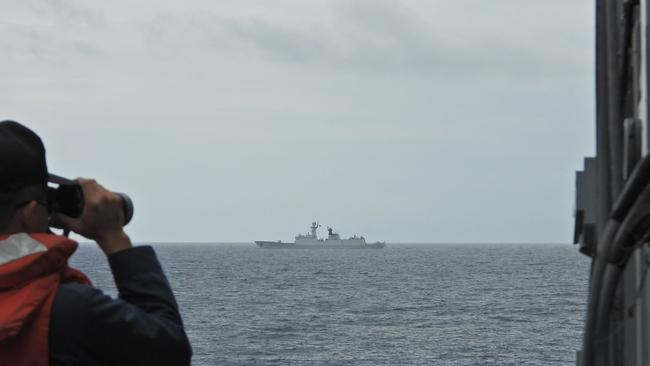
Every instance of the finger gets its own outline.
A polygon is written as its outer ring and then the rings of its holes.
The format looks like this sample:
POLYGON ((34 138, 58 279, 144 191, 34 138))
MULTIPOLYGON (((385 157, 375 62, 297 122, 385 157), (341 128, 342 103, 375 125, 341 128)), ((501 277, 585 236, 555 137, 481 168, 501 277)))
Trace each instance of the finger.
POLYGON ((82 177, 77 177, 74 181, 82 185, 85 184, 90 181, 90 179, 82 177))
POLYGON ((80 224, 78 220, 69 217, 59 213, 55 213, 51 219, 52 225, 77 232, 79 231, 80 224))
POLYGON ((82 178, 78 178, 78 181, 83 191, 87 201, 92 201, 97 198, 98 194, 101 190, 99 184, 95 180, 82 178))
POLYGON ((92 191, 92 182, 91 180, 86 178, 79 177, 74 180, 81 186, 81 187, 84 193, 84 195, 88 196, 92 191))

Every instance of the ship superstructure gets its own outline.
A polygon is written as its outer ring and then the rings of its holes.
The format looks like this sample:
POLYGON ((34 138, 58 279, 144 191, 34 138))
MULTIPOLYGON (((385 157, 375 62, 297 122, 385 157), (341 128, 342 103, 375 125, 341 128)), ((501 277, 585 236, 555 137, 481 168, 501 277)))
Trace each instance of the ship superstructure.
POLYGON ((650 239, 650 121, 648 117, 650 85, 648 62, 650 54, 650 0, 596 0, 596 76, 596 156, 585 158, 584 169, 578 172, 576 178, 575 242, 580 244, 580 251, 592 258, 583 345, 577 356, 577 366, 650 366, 650 239))

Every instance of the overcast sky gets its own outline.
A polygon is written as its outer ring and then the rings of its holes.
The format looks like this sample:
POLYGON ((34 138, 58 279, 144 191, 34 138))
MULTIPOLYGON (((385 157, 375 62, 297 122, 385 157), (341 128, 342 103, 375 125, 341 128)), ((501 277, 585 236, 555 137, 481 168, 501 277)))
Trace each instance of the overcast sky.
POLYGON ((133 198, 137 214, 127 230, 136 242, 291 240, 315 219, 347 236, 361 233, 370 241, 407 242, 569 242, 573 236, 574 170, 582 168, 582 157, 594 153, 593 0, 320 0, 162 1, 0 0, 0 119, 13 119, 32 127, 46 143, 49 169, 59 175, 93 177, 111 189, 126 192, 133 198))

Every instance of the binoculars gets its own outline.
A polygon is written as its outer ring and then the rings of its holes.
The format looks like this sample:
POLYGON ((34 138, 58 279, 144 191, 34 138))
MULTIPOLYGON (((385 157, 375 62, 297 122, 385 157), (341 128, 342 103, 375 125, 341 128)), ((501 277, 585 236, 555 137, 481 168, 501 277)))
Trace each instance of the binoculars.
MULTIPOLYGON (((79 183, 69 179, 51 174, 50 173, 48 182, 57 184, 57 187, 48 186, 47 195, 47 204, 50 211, 62 214, 72 218, 79 218, 83 212, 85 201, 83 190, 79 183)), ((124 227, 130 222, 133 216, 134 208, 132 201, 129 196, 124 193, 114 192, 121 198, 124 217, 124 227)))

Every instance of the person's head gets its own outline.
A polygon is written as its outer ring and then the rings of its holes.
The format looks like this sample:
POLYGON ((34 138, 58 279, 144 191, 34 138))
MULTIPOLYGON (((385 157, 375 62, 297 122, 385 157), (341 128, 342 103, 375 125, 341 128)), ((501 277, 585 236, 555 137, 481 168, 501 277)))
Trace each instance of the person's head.
POLYGON ((28 128, 14 121, 1 121, 0 126, 0 234, 11 234, 19 232, 35 233, 48 231, 47 188, 48 174, 45 155, 45 148, 40 138, 28 128))

